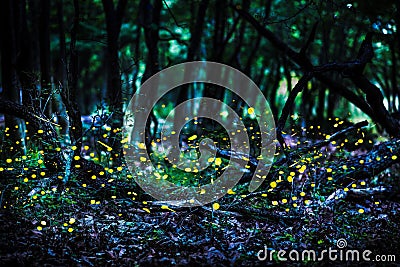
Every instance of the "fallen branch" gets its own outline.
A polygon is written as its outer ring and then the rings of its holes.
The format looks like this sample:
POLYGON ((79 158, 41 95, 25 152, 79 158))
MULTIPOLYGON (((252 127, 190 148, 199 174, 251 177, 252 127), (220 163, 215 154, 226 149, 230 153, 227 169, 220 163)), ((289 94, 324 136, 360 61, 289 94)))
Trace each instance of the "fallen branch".
POLYGON ((334 181, 344 184, 348 182, 372 177, 380 173, 395 164, 400 162, 400 144, 400 139, 395 139, 375 145, 373 149, 366 154, 357 156, 351 158, 333 162, 328 162, 324 168, 321 168, 316 178, 318 180, 326 179, 328 176, 333 178, 334 181), (328 171, 329 168, 333 171, 328 171))
MULTIPOLYGON (((0 112, 18 117, 26 121, 28 121, 33 130, 42 138, 44 163, 46 168, 40 170, 50 174, 57 173, 65 173, 66 161, 61 150, 57 152, 56 148, 60 148, 61 146, 58 140, 57 134, 50 121, 39 114, 36 114, 31 110, 19 104, 0 98, 0 112)), ((72 172, 89 183, 98 186, 105 183, 107 180, 107 173, 102 166, 81 157, 79 161, 75 161, 72 167, 72 172), (100 179, 98 180, 92 179, 93 175, 99 176, 101 172, 105 174, 105 180, 100 179)), ((14 176, 18 176, 25 171, 13 170, 4 170, 0 175, 7 178, 14 176)))
POLYGON ((0 113, 8 114, 14 116, 18 117, 30 123, 30 125, 35 132, 42 137, 43 141, 42 141, 44 153, 43 155, 44 159, 44 163, 47 168, 52 171, 57 171, 62 170, 65 166, 65 161, 63 157, 61 152, 57 152, 55 148, 60 147, 58 140, 57 134, 50 121, 44 118, 40 114, 36 114, 31 110, 22 105, 16 103, 11 101, 0 98, 0 113))
POLYGON ((380 187, 369 188, 365 188, 359 189, 355 188, 347 189, 346 191, 343 189, 339 189, 337 190, 328 197, 322 205, 323 207, 327 207, 331 206, 340 200, 351 200, 368 199, 373 198, 382 199, 386 199, 391 195, 392 191, 390 188, 380 186, 380 187))

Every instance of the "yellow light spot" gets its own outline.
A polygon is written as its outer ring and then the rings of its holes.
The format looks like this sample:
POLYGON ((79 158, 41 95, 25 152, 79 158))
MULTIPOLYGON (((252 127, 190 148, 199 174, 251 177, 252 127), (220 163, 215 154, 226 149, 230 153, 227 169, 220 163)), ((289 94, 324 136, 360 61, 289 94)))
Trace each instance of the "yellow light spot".
POLYGON ((330 135, 326 135, 326 139, 329 139, 331 136, 330 135))
POLYGON ((220 204, 218 203, 214 203, 213 206, 213 210, 218 210, 220 208, 220 204))
POLYGON ((282 203, 285 203, 283 204, 287 203, 287 199, 282 199, 282 203))
POLYGON ((236 194, 232 189, 230 189, 226 192, 231 195, 236 194))
POLYGON ((118 171, 122 171, 124 169, 120 166, 118 167, 117 168, 118 171))
POLYGON ((75 218, 70 218, 69 223, 70 224, 76 223, 74 222, 76 221, 75 218))
POLYGON ((39 159, 38 162, 38 164, 42 164, 43 162, 43 160, 39 159))
POLYGON ((27 182, 30 180, 28 178, 23 178, 25 179, 22 181, 27 182))
POLYGON ((272 201, 272 205, 276 206, 277 204, 278 206, 278 201, 272 201))
POLYGON ((96 202, 96 201, 92 199, 90 202, 91 204, 95 204, 96 202))
POLYGON ((394 154, 391 158, 393 159, 391 160, 396 160, 397 158, 396 154, 395 156, 394 154))
POLYGON ((70 232, 70 233, 74 231, 74 229, 70 227, 68 228, 68 232, 70 232))
POLYGON ((7 164, 8 163, 12 163, 12 159, 6 159, 7 164))
POLYGON ((174 212, 176 211, 172 209, 165 205, 163 205, 162 204, 161 209, 167 210, 171 210, 170 211, 174 212))
POLYGON ((148 160, 144 157, 140 157, 140 161, 142 162, 146 162, 148 160))
POLYGON ((360 164, 364 164, 365 161, 364 160, 360 160, 359 162, 360 164))
POLYGON ((364 213, 364 209, 360 209, 357 211, 361 214, 364 213))
POLYGON ((141 149, 146 149, 146 147, 144 143, 138 143, 138 147, 141 149))
POLYGON ((187 172, 191 172, 191 168, 185 168, 186 173, 187 172))
POLYGON ((41 129, 39 129, 38 132, 39 134, 43 134, 45 132, 41 129))
POLYGON ((251 108, 248 108, 247 112, 248 110, 248 114, 252 115, 254 112, 254 108, 250 107, 251 108))
POLYGON ((45 176, 47 174, 44 172, 40 172, 41 177, 42 176, 45 176))
POLYGON ((143 208, 143 210, 149 213, 150 213, 150 210, 147 208, 143 208))
POLYGON ((37 226, 37 230, 41 231, 42 229, 42 227, 41 226, 37 226))
POLYGON ((299 169, 299 173, 304 173, 304 171, 305 171, 307 167, 304 165, 299 169))
POLYGON ((245 161, 249 161, 250 159, 244 156, 241 158, 245 161))
POLYGON ((79 160, 80 158, 80 156, 74 156, 74 160, 79 160))
POLYGON ((220 166, 222 162, 221 158, 216 158, 215 161, 215 165, 219 166, 219 164, 220 166))
POLYGON ((288 176, 287 179, 290 184, 293 180, 293 177, 292 176, 288 176))
POLYGON ((278 184, 274 181, 270 183, 270 186, 273 188, 275 188, 277 185, 278 184))
POLYGON ((197 135, 194 135, 188 138, 189 141, 193 141, 193 140, 197 139, 197 135))
POLYGON ((84 187, 88 186, 86 184, 82 184, 83 188, 84 187))
POLYGON ((89 150, 89 146, 85 145, 84 148, 85 150, 89 150))
POLYGON ((71 148, 74 152, 77 148, 76 146, 72 146, 71 148))
POLYGON ((106 144, 100 141, 96 141, 108 149, 106 150, 108 151, 112 151, 112 148, 106 144))

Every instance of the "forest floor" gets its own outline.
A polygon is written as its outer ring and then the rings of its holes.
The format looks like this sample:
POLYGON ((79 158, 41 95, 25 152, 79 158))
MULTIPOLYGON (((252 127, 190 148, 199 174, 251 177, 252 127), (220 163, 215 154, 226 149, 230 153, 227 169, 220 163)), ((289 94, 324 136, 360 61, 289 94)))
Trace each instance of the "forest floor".
MULTIPOLYGON (((270 207, 262 212, 260 208, 251 211, 251 207, 263 206, 263 197, 255 197, 244 201, 237 196, 221 202, 221 207, 217 210, 205 207, 200 207, 179 211, 153 212, 149 201, 149 209, 139 207, 130 199, 114 199, 98 201, 75 197, 81 189, 70 187, 70 196, 65 195, 61 203, 55 203, 54 198, 51 206, 46 206, 46 201, 40 202, 30 208, 4 208, 0 214, 1 233, 0 240, 0 262, 5 266, 163 266, 175 265, 180 266, 190 265, 221 266, 254 266, 279 263, 276 258, 260 261, 256 255, 267 246, 267 251, 283 249, 288 252, 293 249, 298 251, 309 250, 321 251, 328 248, 337 249, 339 238, 348 243, 343 249, 372 250, 371 259, 377 255, 395 255, 399 261, 400 241, 400 203, 388 200, 378 200, 362 199, 355 201, 342 201, 329 207, 322 208, 317 205, 303 206, 288 211, 279 207, 270 207), (227 212, 236 201, 240 201, 240 206, 249 207, 249 213, 227 212), (361 207, 364 211, 361 215, 359 211, 361 207)), ((308 262, 317 265, 323 264, 342 266, 345 262, 338 261, 308 262)), ((285 263, 294 266, 300 263, 307 263, 301 260, 285 263)))
MULTIPOLYGON (((318 266, 322 265, 333 266, 368 264, 361 259, 363 251, 371 250, 369 257, 376 265, 378 259, 387 259, 386 266, 396 266, 393 260, 400 262, 400 200, 386 195, 357 197, 335 200, 326 206, 328 196, 341 187, 329 180, 294 196, 292 190, 273 192, 259 188, 258 193, 248 195, 247 184, 237 185, 231 193, 218 200, 218 205, 213 204, 192 208, 162 207, 142 191, 132 179, 125 180, 132 184, 132 191, 123 196, 118 186, 96 191, 82 183, 78 177, 73 177, 62 187, 50 179, 42 178, 38 168, 38 177, 9 180, 1 184, 0 211, 0 266, 189 266, 256 266, 282 264, 275 251, 286 250, 286 265, 295 266, 306 264, 318 266), (340 251, 359 250, 360 261, 346 261, 337 254, 338 258, 334 261, 326 254, 322 261, 302 259, 302 251, 313 250, 319 255, 329 249, 340 251), (258 258, 265 256, 265 250, 267 254, 265 261, 258 258), (298 259, 295 254, 294 249, 300 254, 298 259), (295 258, 290 261, 288 254, 295 258)), ((396 187, 400 178, 400 165, 393 166, 370 180, 357 181, 352 187, 363 188, 384 186, 396 187)), ((328 159, 337 160, 331 150, 328 159)), ((366 152, 357 150, 345 156, 366 152)), ((119 179, 116 173, 123 173, 116 170, 112 177, 119 179)))

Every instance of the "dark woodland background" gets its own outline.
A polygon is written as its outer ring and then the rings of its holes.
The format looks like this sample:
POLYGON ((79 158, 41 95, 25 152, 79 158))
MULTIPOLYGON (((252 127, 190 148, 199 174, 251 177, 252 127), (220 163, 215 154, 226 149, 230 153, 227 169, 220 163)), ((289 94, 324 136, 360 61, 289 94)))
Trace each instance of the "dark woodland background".
MULTIPOLYGON (((400 190, 400 85, 400 2, 393 0, 368 1, 356 0, 233 1, 227 0, 83 0, 2 0, 0 4, 1 20, 0 155, 0 262, 6 265, 77 265, 81 266, 198 265, 259 265, 280 263, 275 255, 272 261, 262 262, 257 259, 257 252, 267 246, 271 249, 321 250, 336 246, 338 239, 345 238, 348 249, 371 249, 373 257, 383 253, 387 260, 400 260, 400 190), (218 177, 231 159, 248 162, 241 181, 217 202, 197 208, 169 207, 146 194, 134 181, 135 175, 127 170, 122 148, 127 145, 122 132, 124 112, 130 99, 148 78, 169 66, 196 60, 220 62, 242 71, 257 84, 268 101, 275 118, 277 133, 277 153, 269 174, 260 188, 251 194, 247 190, 249 180, 258 163, 260 130, 243 99, 223 88, 192 84, 176 88, 155 105, 148 120, 145 147, 159 170, 156 176, 184 186, 198 186, 218 177), (231 150, 226 131, 209 119, 190 120, 179 136, 182 155, 189 158, 198 152, 199 141, 206 137, 214 139, 217 157, 207 169, 199 173, 188 173, 175 168, 158 151, 161 125, 171 110, 188 99, 201 96, 214 98, 225 102, 243 119, 249 135, 251 155, 242 155, 231 150)), ((318 262, 302 259, 285 264, 343 264, 343 262, 318 262)))

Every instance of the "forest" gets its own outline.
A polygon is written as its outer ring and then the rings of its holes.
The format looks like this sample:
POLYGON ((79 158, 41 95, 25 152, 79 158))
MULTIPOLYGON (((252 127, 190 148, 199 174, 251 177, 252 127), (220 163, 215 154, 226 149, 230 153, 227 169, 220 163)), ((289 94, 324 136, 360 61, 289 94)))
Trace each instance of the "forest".
POLYGON ((75 0, 1 0, 0 6, 0 266, 263 266, 267 265, 310 266, 398 266, 400 259, 400 50, 400 2, 395 0, 365 1, 359 0, 75 0))

